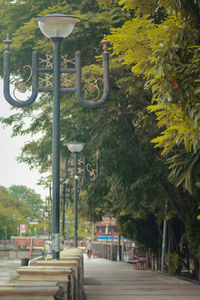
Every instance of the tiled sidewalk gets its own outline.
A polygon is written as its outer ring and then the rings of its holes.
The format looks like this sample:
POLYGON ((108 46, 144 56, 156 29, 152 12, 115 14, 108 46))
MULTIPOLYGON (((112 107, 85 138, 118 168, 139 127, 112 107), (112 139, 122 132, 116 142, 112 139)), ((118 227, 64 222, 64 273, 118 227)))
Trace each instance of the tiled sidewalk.
POLYGON ((196 284, 167 275, 149 271, 141 271, 133 270, 133 265, 121 262, 114 262, 103 259, 89 259, 85 257, 84 269, 85 277, 85 294, 87 300, 200 300, 200 285, 196 284))

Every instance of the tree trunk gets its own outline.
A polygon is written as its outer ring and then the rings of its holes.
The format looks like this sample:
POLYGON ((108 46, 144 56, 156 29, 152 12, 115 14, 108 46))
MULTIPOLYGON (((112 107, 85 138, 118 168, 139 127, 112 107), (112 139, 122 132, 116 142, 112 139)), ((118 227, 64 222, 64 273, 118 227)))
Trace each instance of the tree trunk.
POLYGON ((171 235, 171 247, 170 252, 174 252, 175 251, 177 253, 181 252, 179 250, 178 244, 174 233, 173 227, 170 223, 170 222, 169 220, 168 225, 171 235))
POLYGON ((171 195, 167 186, 167 185, 160 181, 157 183, 159 183, 164 192, 167 197, 167 198, 174 209, 182 222, 183 222, 184 225, 186 225, 185 217, 184 216, 181 212, 179 208, 175 202, 174 201, 172 196, 171 198, 171 195))
POLYGON ((194 264, 194 279, 198 281, 200 281, 200 259, 195 257, 193 258, 194 264))

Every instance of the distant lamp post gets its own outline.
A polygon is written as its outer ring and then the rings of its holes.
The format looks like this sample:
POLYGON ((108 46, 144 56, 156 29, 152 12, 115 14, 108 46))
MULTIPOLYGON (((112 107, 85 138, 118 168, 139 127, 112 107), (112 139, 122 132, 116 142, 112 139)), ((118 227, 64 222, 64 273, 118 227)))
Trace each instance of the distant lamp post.
POLYGON ((70 152, 72 152, 74 155, 74 246, 77 247, 78 245, 77 237, 78 221, 78 215, 77 211, 78 201, 78 183, 77 185, 78 177, 78 170, 77 161, 78 153, 81 152, 84 146, 84 143, 71 142, 66 144, 70 152))
POLYGON ((28 236, 30 236, 30 217, 27 217, 28 231, 28 236))
POLYGON ((109 234, 110 236, 110 240, 112 243, 113 239, 113 229, 112 222, 112 218, 114 218, 112 213, 108 212, 104 215, 109 218, 110 222, 109 221, 110 226, 108 225, 107 240, 109 240, 109 234))
POLYGON ((21 236, 20 223, 21 218, 17 218, 17 222, 18 220, 17 224, 18 236, 21 236))
POLYGON ((15 235, 15 226, 16 214, 12 214, 13 226, 13 235, 15 235))
POLYGON ((78 153, 82 151, 85 144, 85 143, 72 142, 68 142, 70 143, 67 143, 68 150, 73 153, 77 155, 78 153))
MULTIPOLYGON (((82 177, 83 175, 87 180, 89 182, 95 182, 99 176, 99 153, 97 150, 96 159, 96 171, 95 169, 91 169, 89 164, 87 163, 85 158, 84 161, 83 166, 80 164, 78 164, 78 153, 81 152, 85 144, 83 143, 71 142, 66 144, 70 152, 74 153, 74 162, 73 166, 74 172, 73 171, 74 183, 74 245, 76 248, 78 244, 77 240, 78 222, 78 212, 77 214, 78 208, 78 177, 81 176, 80 172, 83 171, 82 177), (81 167, 83 167, 83 170, 81 170, 81 167)), ((66 162, 66 176, 68 176, 68 168, 72 168, 72 165, 68 165, 66 162)))
POLYGON ((69 183, 69 179, 67 178, 63 180, 61 180, 61 184, 63 184, 62 189, 62 209, 61 207, 62 211, 62 242, 64 245, 65 235, 65 216, 66 202, 67 194, 69 198, 70 201, 71 199, 71 187, 67 184, 69 183))
MULTIPOLYGON (((75 93, 77 99, 84 107, 97 107, 107 100, 109 88, 109 56, 107 50, 108 41, 105 37, 101 42, 104 50, 103 55, 103 70, 104 88, 102 97, 100 99, 93 101, 88 101, 83 98, 81 94, 81 64, 80 53, 78 50, 75 54, 75 68, 61 68, 61 41, 72 32, 76 23, 80 21, 78 18, 61 14, 52 14, 34 19, 36 20, 41 31, 46 37, 50 38, 53 44, 53 67, 43 68, 38 68, 38 59, 36 50, 32 53, 32 94, 27 100, 23 101, 16 98, 14 99, 10 94, 10 45, 11 41, 8 35, 4 42, 5 46, 4 57, 4 95, 7 101, 13 106, 21 108, 30 106, 36 99, 38 95, 38 92, 51 92, 53 95, 53 120, 52 143, 52 168, 53 190, 52 213, 52 255, 54 259, 59 259, 60 249, 59 215, 60 179, 60 96, 61 92, 70 93, 75 93), (38 87, 38 73, 49 74, 53 74, 53 87, 38 87), (76 77, 75 82, 75 87, 61 87, 61 73, 74 73, 76 77)), ((24 87, 20 82, 18 90, 23 91, 24 87)))
POLYGON ((62 244, 64 244, 65 236, 65 210, 66 194, 66 185, 64 182, 62 192, 62 244))
POLYGON ((8 223, 7 216, 5 218, 5 243, 7 243, 8 227, 8 223))
MULTIPOLYGON (((43 215, 45 218, 46 221, 47 219, 48 234, 48 239, 50 239, 50 222, 51 208, 49 205, 45 206, 44 209, 43 215)), ((46 228, 46 224, 45 222, 45 226, 46 228)))
POLYGON ((66 230, 66 238, 68 242, 69 240, 69 226, 71 222, 72 221, 70 221, 68 216, 65 216, 65 220, 66 230))

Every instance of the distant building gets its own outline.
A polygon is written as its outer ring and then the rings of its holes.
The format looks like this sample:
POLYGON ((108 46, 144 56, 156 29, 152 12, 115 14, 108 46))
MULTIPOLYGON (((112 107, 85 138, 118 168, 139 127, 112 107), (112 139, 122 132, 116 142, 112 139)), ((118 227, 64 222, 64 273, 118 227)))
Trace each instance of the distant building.
POLYGON ((107 216, 105 216, 101 222, 99 222, 95 223, 95 240, 97 241, 101 241, 103 242, 108 241, 112 242, 120 240, 119 239, 119 235, 116 231, 116 218, 107 216))

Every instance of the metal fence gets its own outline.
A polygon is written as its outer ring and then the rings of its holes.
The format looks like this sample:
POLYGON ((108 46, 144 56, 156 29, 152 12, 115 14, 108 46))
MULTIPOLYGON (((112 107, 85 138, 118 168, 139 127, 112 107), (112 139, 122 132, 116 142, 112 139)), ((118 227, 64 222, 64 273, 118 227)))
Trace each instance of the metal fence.
MULTIPOLYGON (((136 247, 134 242, 128 241, 129 242, 124 242, 119 244, 118 242, 93 242, 93 256, 100 257, 108 259, 115 261, 118 261, 133 262, 135 258, 135 254, 137 247, 136 247)), ((145 253, 140 254, 146 257, 145 253)))
POLYGON ((5 249, 10 247, 10 241, 8 240, 0 239, 0 248, 4 248, 5 249))

